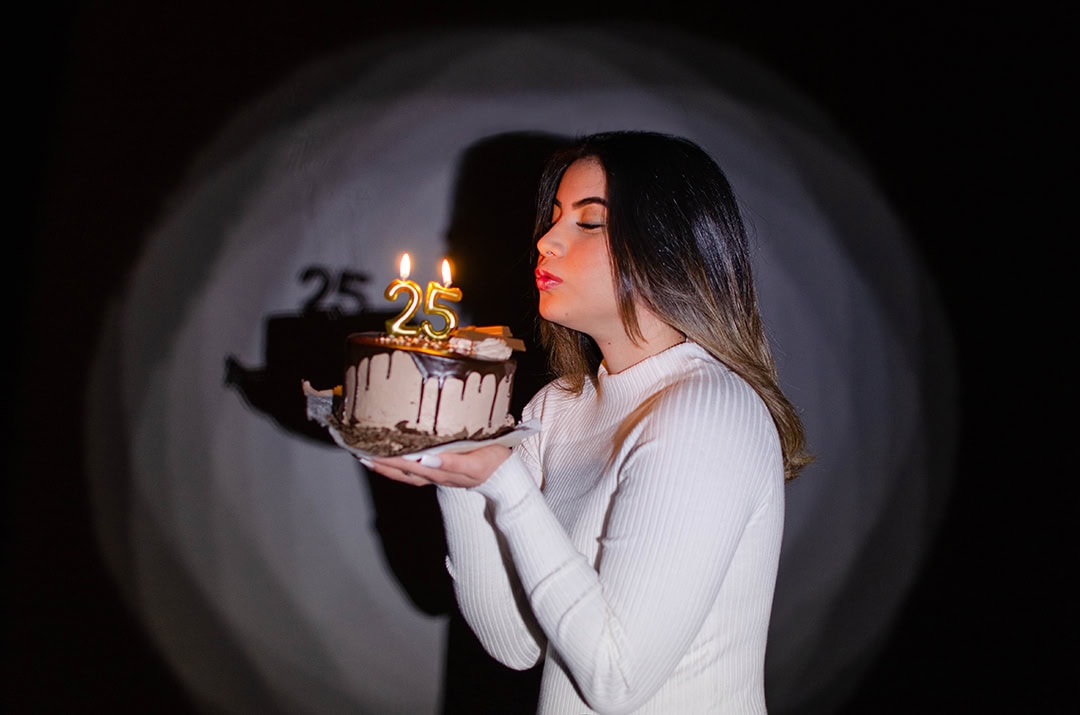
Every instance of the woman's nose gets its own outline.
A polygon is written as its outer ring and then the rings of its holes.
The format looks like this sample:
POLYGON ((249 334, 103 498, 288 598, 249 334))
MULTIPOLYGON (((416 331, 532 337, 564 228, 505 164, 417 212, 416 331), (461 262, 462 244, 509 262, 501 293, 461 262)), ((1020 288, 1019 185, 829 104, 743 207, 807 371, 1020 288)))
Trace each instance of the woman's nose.
POLYGON ((541 257, 549 257, 557 255, 561 253, 561 243, 558 238, 553 226, 537 241, 537 249, 541 257))

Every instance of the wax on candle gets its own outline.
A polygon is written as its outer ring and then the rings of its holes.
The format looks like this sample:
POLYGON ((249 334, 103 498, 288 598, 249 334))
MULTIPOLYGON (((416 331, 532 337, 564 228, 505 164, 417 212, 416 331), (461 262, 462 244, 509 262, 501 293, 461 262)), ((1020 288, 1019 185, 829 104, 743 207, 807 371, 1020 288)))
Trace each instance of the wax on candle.
POLYGON ((421 327, 408 324, 418 310, 422 302, 422 295, 420 287, 417 283, 408 280, 411 268, 411 261, 408 253, 404 253, 399 264, 399 272, 400 278, 392 281, 387 287, 384 293, 384 297, 389 300, 394 300, 398 294, 404 291, 408 296, 408 302, 403 310, 393 319, 386 321, 386 330, 390 335, 405 336, 414 336, 420 333, 421 327))
POLYGON ((462 297, 461 289, 451 286, 451 276, 449 260, 444 259, 442 263, 443 284, 432 281, 428 282, 424 302, 424 312, 429 315, 441 316, 446 323, 442 329, 435 329, 430 321, 424 320, 421 325, 421 330, 427 337, 437 340, 446 340, 458 324, 458 316, 452 309, 440 303, 440 299, 457 303, 462 297))

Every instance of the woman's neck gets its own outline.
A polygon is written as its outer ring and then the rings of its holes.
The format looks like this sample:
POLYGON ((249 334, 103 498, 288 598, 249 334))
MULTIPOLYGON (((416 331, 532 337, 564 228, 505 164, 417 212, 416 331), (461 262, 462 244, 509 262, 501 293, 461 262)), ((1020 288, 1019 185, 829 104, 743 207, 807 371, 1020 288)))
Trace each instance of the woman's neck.
POLYGON ((680 332, 650 313, 639 309, 638 314, 638 321, 642 336, 637 342, 633 341, 622 328, 621 324, 607 336, 593 337, 603 356, 603 362, 608 374, 616 374, 648 358, 685 341, 685 336, 680 332))

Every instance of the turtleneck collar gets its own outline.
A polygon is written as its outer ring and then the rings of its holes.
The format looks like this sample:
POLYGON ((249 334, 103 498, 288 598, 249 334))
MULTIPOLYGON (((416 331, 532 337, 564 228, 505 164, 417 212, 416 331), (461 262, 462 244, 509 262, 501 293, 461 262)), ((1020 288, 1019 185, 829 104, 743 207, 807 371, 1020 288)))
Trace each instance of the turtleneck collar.
POLYGON ((617 373, 609 373, 605 365, 601 364, 598 371, 598 392, 601 400, 618 400, 629 397, 639 399, 672 376, 684 372, 690 360, 702 358, 712 359, 705 350, 695 343, 687 340, 648 357, 632 365, 617 373))

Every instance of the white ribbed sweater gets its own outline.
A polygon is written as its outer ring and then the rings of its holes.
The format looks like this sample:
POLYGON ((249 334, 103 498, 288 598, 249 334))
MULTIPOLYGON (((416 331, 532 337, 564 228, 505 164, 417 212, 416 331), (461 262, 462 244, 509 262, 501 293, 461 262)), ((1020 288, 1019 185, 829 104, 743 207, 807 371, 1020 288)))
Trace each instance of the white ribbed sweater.
POLYGON ((660 713, 668 715, 764 712, 764 654, 783 527, 783 467, 777 432, 764 404, 750 386, 694 343, 687 341, 612 376, 600 368, 598 390, 589 383, 578 397, 548 385, 528 403, 523 418, 540 418, 542 431, 526 440, 484 484, 472 489, 438 487, 448 540, 447 563, 464 616, 491 655, 511 668, 530 668, 546 652, 538 712, 559 715, 586 713, 660 713))

